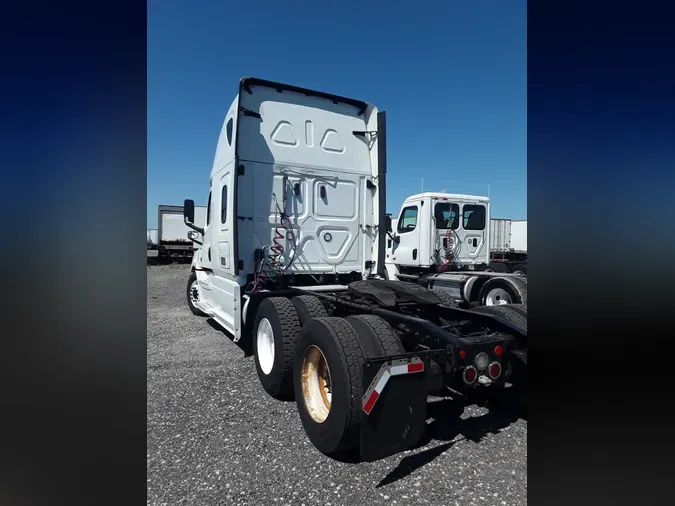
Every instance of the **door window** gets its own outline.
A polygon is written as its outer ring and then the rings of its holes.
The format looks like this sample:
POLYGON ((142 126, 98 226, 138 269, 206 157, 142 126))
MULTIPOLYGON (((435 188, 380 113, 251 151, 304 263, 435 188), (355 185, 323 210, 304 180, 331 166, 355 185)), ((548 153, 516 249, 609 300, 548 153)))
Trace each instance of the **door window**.
POLYGON ((485 229, 486 221, 486 208, 482 205, 472 205, 468 204, 463 206, 463 226, 464 230, 472 230, 479 231, 485 229))
POLYGON ((418 214, 418 210, 417 206, 411 206, 403 209, 397 225, 397 231, 400 233, 404 233, 412 231, 416 228, 417 218, 418 214))
POLYGON ((211 190, 209 193, 207 207, 207 214, 206 223, 207 227, 210 223, 211 219, 211 202, 212 198, 211 190))
POLYGON ((222 186, 221 201, 221 223, 225 225, 227 218, 227 185, 222 186))
POLYGON ((459 208, 458 204, 443 202, 435 203, 434 214, 435 222, 437 230, 445 230, 449 229, 456 230, 459 226, 459 208))

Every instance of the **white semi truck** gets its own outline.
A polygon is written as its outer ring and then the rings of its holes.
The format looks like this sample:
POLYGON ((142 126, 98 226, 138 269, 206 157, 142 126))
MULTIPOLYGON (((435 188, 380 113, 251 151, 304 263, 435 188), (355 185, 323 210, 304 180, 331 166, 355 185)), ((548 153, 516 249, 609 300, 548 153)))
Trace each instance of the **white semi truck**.
POLYGON ((492 261, 490 203, 488 197, 434 192, 427 192, 407 197, 396 219, 388 218, 388 235, 385 268, 386 279, 412 281, 428 288, 443 289, 450 298, 457 303, 469 307, 475 305, 486 306, 512 304, 527 305, 527 278, 516 273, 510 274, 503 268, 505 264, 492 261))
POLYGON ((254 78, 241 79, 239 92, 226 113, 210 175, 210 186, 205 224, 195 224, 194 201, 184 201, 184 222, 204 239, 194 255, 186 290, 188 306, 194 314, 209 317, 239 342, 251 344, 258 376, 265 391, 275 398, 294 396, 304 430, 317 449, 330 456, 358 451, 363 460, 375 460, 415 445, 425 431, 427 396, 434 392, 451 392, 467 402, 498 396, 523 382, 527 359, 527 311, 516 305, 463 309, 445 303, 435 292, 408 282, 385 280, 386 220, 386 115, 364 101, 254 78))

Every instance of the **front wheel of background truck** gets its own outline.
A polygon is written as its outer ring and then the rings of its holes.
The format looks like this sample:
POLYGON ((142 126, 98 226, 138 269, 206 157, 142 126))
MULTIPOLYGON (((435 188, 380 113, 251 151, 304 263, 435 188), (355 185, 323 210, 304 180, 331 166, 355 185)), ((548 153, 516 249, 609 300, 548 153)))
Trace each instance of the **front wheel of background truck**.
POLYGON ((193 271, 190 276, 188 280, 187 287, 187 299, 189 307, 192 313, 198 316, 207 316, 206 314, 196 307, 195 302, 199 301, 200 294, 198 282, 196 272, 193 271))
POLYGON ((275 398, 283 398, 293 392, 292 361, 292 355, 298 333, 301 326, 296 309, 288 298, 278 297, 271 297, 263 300, 257 309, 253 334, 253 348, 257 373, 263 387, 268 394, 275 398))
POLYGON ((313 445, 324 454, 334 456, 352 451, 358 446, 361 420, 362 372, 366 357, 366 352, 354 328, 345 319, 333 317, 324 317, 310 320, 299 333, 293 359, 293 372, 296 403, 303 427, 313 445))

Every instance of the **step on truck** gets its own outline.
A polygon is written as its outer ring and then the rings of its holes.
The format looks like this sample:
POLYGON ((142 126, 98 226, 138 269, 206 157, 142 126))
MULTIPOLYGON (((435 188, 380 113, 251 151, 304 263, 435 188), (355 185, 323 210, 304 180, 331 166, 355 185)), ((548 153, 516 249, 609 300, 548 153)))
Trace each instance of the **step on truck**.
POLYGON ((328 456, 359 455, 362 460, 375 460, 417 445, 425 430, 427 399, 436 391, 467 400, 495 396, 521 383, 526 365, 527 334, 526 311, 518 306, 487 307, 469 310, 447 305, 432 291, 408 282, 384 280, 386 172, 386 116, 373 105, 358 100, 254 78, 242 78, 237 95, 226 114, 211 171, 206 220, 203 227, 194 223, 194 201, 184 201, 184 222, 204 239, 195 253, 187 286, 187 302, 193 314, 210 317, 238 342, 250 343, 260 384, 274 398, 294 397, 304 430, 315 447, 328 456))
POLYGON ((434 192, 426 192, 406 198, 396 219, 386 215, 387 247, 385 258, 385 279, 413 282, 437 292, 446 302, 464 307, 516 304, 527 307, 527 277, 521 272, 509 273, 504 263, 491 261, 491 235, 490 202, 488 197, 434 192))

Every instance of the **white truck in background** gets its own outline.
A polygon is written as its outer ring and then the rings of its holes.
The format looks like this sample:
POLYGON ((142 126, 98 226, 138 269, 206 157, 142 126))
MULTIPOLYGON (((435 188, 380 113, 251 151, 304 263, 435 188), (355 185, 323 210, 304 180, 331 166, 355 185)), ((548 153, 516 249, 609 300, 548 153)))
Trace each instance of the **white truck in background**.
MULTIPOLYGON (((190 261, 196 248, 195 243, 200 242, 200 237, 185 224, 183 216, 184 212, 183 206, 165 205, 158 205, 158 227, 156 235, 157 255, 159 261, 190 261)), ((195 206, 195 222, 201 226, 205 225, 206 219, 206 206, 195 206)))
POLYGON ((461 309, 445 303, 431 290, 406 282, 385 280, 386 220, 386 115, 370 103, 318 91, 255 78, 243 78, 223 123, 210 176, 206 221, 198 224, 192 199, 184 202, 184 223, 203 238, 194 255, 186 288, 187 304, 193 314, 210 318, 253 356, 261 387, 274 398, 295 398, 302 425, 310 441, 323 453, 336 457, 358 452, 362 460, 376 460, 414 446, 425 433, 427 396, 438 391, 469 402, 491 399, 524 380, 527 363, 527 314, 524 308, 514 305, 461 309))
POLYGON ((426 192, 406 198, 396 219, 389 217, 387 226, 388 234, 385 268, 387 279, 411 281, 426 287, 442 289, 449 293, 454 301, 466 304, 486 306, 512 304, 527 305, 527 279, 519 273, 510 274, 505 268, 506 263, 493 261, 491 238, 490 202, 488 197, 437 192, 426 192))

